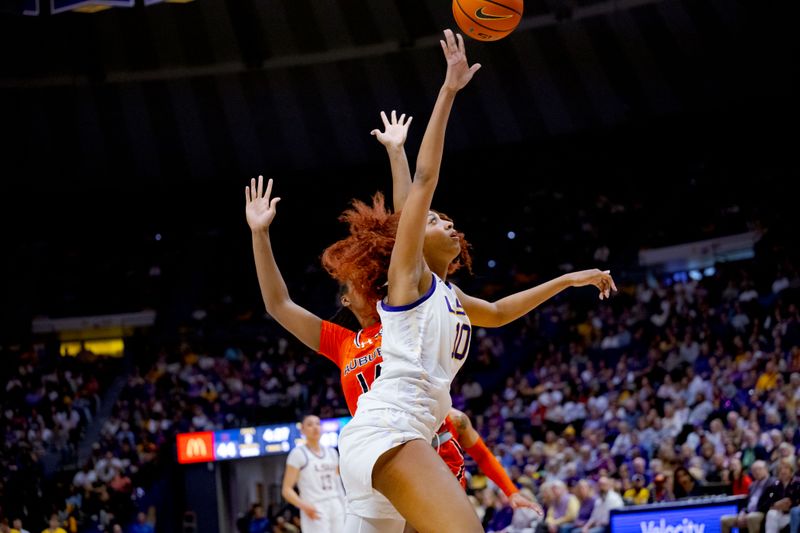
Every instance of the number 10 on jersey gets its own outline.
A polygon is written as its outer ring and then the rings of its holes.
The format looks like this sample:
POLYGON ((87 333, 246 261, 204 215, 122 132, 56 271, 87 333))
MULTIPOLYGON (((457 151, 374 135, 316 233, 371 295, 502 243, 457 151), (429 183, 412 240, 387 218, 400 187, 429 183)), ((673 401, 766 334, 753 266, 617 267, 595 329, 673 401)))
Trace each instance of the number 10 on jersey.
POLYGON ((467 354, 469 349, 471 337, 471 325, 460 323, 456 325, 456 334, 452 354, 452 358, 459 360, 463 359, 467 354))

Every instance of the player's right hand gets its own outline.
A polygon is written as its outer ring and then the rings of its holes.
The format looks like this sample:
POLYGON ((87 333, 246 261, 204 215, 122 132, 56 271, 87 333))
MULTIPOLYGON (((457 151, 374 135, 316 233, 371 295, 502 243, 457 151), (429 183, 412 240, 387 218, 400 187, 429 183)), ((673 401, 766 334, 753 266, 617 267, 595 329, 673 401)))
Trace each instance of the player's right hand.
POLYGON ((246 202, 246 215, 247 221, 252 231, 264 230, 268 229, 276 214, 276 204, 280 201, 279 197, 270 199, 273 185, 273 180, 269 178, 267 186, 266 193, 262 195, 263 187, 263 176, 259 176, 257 184, 255 179, 251 179, 251 185, 245 188, 246 202))
POLYGON ((406 140, 409 127, 413 118, 409 116, 406 121, 406 115, 402 114, 398 120, 395 109, 391 111, 391 122, 387 117, 385 112, 381 111, 380 115, 384 125, 384 132, 377 129, 372 130, 370 134, 376 137, 380 143, 384 145, 387 149, 398 148, 402 147, 406 140))
POLYGON ((319 512, 318 511, 313 505, 307 504, 302 508, 303 512, 313 520, 316 520, 320 518, 319 512))
POLYGON ((542 507, 537 503, 530 500, 520 493, 516 492, 509 497, 509 503, 512 509, 524 508, 528 508, 534 510, 540 517, 544 516, 544 512, 542 507))

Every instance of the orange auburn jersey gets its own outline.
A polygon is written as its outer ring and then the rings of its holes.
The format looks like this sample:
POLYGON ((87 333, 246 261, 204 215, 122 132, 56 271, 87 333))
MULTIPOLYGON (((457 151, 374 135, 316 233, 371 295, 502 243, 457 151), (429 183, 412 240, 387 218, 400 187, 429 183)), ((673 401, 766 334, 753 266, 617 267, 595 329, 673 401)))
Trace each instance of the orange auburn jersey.
MULTIPOLYGON (((335 363, 341 372, 340 378, 347 405, 351 415, 355 414, 359 396, 369 390, 374 380, 379 376, 382 359, 381 352, 382 335, 381 324, 377 323, 367 328, 355 332, 327 321, 322 321, 319 353, 335 363)), ((449 430, 453 437, 437 447, 437 451, 463 487, 466 487, 465 468, 463 450, 457 440, 458 432, 448 416, 437 432, 439 434, 449 430)))
POLYGON ((379 322, 365 329, 355 332, 324 320, 321 328, 319 353, 332 361, 341 370, 340 378, 347 405, 351 415, 355 414, 359 396, 363 393, 368 391, 376 377, 380 376, 381 350, 381 326, 379 322))

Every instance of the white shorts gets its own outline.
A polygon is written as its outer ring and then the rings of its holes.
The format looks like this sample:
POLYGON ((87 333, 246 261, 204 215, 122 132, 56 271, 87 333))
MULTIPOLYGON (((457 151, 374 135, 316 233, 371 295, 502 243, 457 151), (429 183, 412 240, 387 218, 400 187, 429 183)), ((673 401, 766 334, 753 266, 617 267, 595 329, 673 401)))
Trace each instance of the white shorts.
POLYGON ((343 499, 339 498, 331 498, 318 502, 313 502, 314 507, 316 508, 319 514, 319 518, 314 520, 309 517, 302 511, 300 512, 301 530, 304 533, 339 533, 344 531, 345 523, 345 503, 343 499))
POLYGON ((434 432, 416 418, 401 410, 386 408, 371 410, 357 410, 355 417, 343 429, 338 440, 341 476, 345 488, 348 513, 364 518, 404 520, 388 499, 372 487, 372 472, 377 459, 386 452, 410 440, 422 439, 429 443, 434 432))

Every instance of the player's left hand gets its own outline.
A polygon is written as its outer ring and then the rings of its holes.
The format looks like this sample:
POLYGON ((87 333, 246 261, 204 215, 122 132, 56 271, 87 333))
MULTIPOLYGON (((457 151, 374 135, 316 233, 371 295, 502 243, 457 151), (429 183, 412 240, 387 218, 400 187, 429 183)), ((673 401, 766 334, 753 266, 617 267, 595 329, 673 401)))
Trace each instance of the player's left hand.
POLYGON ((459 34, 454 35, 452 31, 448 29, 444 31, 445 39, 440 41, 447 63, 447 71, 444 86, 448 89, 454 91, 458 91, 467 85, 475 73, 480 69, 481 65, 476 63, 470 67, 467 60, 463 37, 459 34))
POLYGON ((383 110, 380 114, 384 125, 384 132, 377 129, 372 130, 370 134, 376 137, 380 143, 384 145, 387 149, 399 148, 403 146, 406 140, 409 128, 413 117, 406 118, 406 114, 402 114, 398 120, 398 118, 395 110, 391 110, 391 122, 383 110))
POLYGON ((604 271, 597 269, 591 269, 580 271, 567 274, 571 287, 578 287, 590 285, 596 286, 600 291, 600 299, 607 299, 611 296, 611 291, 617 292, 617 288, 608 270, 604 271))
POLYGON ((543 508, 537 503, 530 500, 523 495, 519 492, 516 492, 509 497, 509 503, 512 509, 524 508, 528 508, 533 510, 540 516, 544 516, 543 508))

